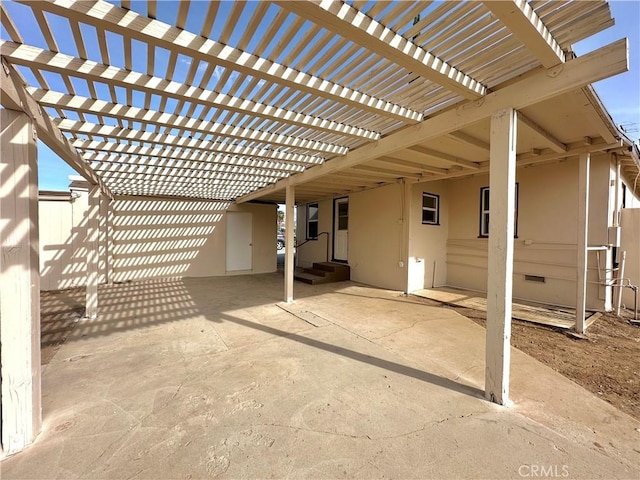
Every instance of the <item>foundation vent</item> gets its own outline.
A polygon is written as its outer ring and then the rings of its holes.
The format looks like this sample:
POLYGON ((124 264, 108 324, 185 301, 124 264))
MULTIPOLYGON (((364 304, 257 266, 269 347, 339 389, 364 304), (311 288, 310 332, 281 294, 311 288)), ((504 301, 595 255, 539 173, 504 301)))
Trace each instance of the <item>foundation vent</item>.
POLYGON ((546 281, 545 277, 541 276, 533 275, 524 275, 525 280, 535 282, 541 283, 545 283, 546 281))

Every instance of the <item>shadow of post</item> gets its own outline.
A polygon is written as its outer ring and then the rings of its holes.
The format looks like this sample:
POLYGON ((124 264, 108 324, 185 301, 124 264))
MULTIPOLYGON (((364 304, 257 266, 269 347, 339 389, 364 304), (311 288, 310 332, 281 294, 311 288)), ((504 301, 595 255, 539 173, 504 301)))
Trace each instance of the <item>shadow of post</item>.
POLYGON ((302 344, 314 348, 319 349, 392 372, 426 382, 439 387, 451 390, 477 398, 484 398, 484 392, 478 388, 463 384, 438 375, 427 372, 405 365, 394 362, 314 339, 295 333, 289 332, 265 325, 225 314, 220 314, 220 318, 233 323, 302 344))

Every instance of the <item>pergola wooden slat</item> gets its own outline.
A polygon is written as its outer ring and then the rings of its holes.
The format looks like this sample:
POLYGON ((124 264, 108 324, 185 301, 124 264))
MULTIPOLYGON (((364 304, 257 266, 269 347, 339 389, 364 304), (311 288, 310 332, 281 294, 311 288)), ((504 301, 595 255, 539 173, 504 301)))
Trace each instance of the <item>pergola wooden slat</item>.
MULTIPOLYGON (((519 87, 523 92, 535 68, 577 63, 564 53, 573 43, 605 28, 612 20, 605 0, 591 3, 512 0, 501 2, 400 2, 392 4, 322 0, 221 4, 180 1, 170 22, 158 20, 158 2, 122 2, 119 6, 100 0, 19 0, 1 7, 6 36, 0 44, 3 59, 38 84, 28 86, 27 93, 56 120, 51 124, 83 158, 83 175, 111 182, 116 172, 123 181, 133 175, 174 178, 190 171, 222 174, 231 168, 241 180, 248 167, 276 184, 260 192, 242 182, 232 190, 243 200, 260 197, 291 182, 298 185, 347 172, 353 177, 339 177, 341 182, 375 180, 353 174, 378 174, 377 180, 400 178, 451 178, 485 171, 490 149, 487 138, 463 131, 477 119, 490 117, 493 96, 515 95, 521 91, 510 83, 519 75, 526 74, 519 87), (28 45, 24 31, 28 22, 42 33, 43 45, 28 45), (60 38, 60 28, 49 25, 53 16, 68 24, 71 38, 60 38), (430 134, 424 134, 423 125, 435 125, 430 134), (443 143, 428 144, 439 136, 443 143)), ((534 143, 533 155, 549 150, 559 154, 568 152, 567 139, 519 111, 518 120, 534 143)), ((611 144, 616 137, 603 125, 596 132, 611 144)))

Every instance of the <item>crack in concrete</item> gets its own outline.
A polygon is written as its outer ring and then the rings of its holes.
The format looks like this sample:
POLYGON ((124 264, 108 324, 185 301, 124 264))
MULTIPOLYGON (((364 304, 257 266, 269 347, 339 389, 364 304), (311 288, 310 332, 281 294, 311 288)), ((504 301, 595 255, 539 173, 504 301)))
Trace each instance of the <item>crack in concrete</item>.
POLYGON ((453 380, 453 381, 457 381, 458 380, 465 374, 475 368, 481 367, 483 365, 477 364, 473 364, 467 368, 457 375, 453 380))
POLYGON ((354 439, 365 439, 375 441, 396 439, 412 435, 424 431, 430 427, 448 422, 448 421, 472 417, 476 414, 473 412, 468 414, 454 416, 429 422, 416 429, 406 432, 394 435, 376 436, 372 436, 367 434, 361 435, 356 435, 344 433, 327 431, 281 424, 276 423, 256 424, 253 426, 260 427, 271 427, 291 429, 292 430, 336 436, 354 439))
POLYGON ((424 319, 418 319, 420 320, 415 320, 410 326, 404 327, 378 337, 374 337, 376 341, 377 340, 380 340, 396 334, 413 328, 419 323, 421 323, 425 321, 424 319))

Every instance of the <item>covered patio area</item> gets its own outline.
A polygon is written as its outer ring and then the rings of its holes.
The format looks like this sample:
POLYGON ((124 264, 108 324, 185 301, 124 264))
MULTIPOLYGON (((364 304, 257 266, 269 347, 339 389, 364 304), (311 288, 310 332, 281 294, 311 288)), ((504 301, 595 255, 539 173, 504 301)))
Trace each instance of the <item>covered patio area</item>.
MULTIPOLYGON (((282 273, 221 278, 171 279, 110 285, 99 288, 105 312, 95 322, 80 321, 43 371, 43 429, 33 446, 2 463, 2 478, 265 478, 269 477, 360 478, 521 478, 543 469, 572 477, 634 478, 638 476, 638 422, 516 349, 512 357, 512 395, 516 406, 508 409, 483 399, 485 330, 452 310, 424 305, 400 292, 370 288, 351 282, 313 286, 296 283, 296 304, 281 304, 282 273)), ((71 305, 84 300, 63 292, 58 299, 71 305)))

